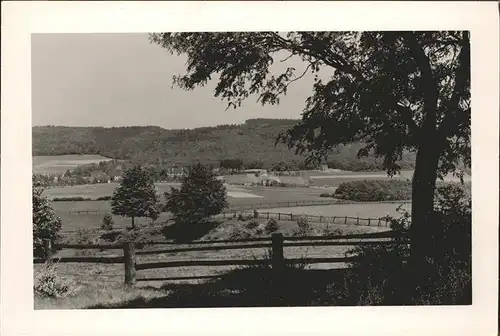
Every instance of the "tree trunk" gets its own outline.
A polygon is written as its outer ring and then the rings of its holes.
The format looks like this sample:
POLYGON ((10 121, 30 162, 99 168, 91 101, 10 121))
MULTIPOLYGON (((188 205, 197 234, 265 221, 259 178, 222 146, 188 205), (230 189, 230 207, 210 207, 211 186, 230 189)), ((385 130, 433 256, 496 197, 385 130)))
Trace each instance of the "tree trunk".
POLYGON ((135 217, 131 217, 132 223, 132 229, 135 229, 135 217))
MULTIPOLYGON (((433 207, 439 157, 439 146, 432 142, 423 140, 425 141, 418 150, 416 158, 415 167, 412 184, 412 190, 411 223, 410 232, 411 254, 409 263, 413 294, 414 295, 425 276, 426 271, 427 259, 429 255, 430 249, 428 245, 431 238, 434 226, 432 220, 433 207)), ((428 137, 429 140, 435 141, 435 137, 428 137)))

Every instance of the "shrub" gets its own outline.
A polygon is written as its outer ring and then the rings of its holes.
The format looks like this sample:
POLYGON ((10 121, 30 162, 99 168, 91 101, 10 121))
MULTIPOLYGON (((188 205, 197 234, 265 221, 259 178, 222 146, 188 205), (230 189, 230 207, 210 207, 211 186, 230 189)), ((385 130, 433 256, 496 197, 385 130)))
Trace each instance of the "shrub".
POLYGON ((252 219, 254 219, 255 218, 253 214, 246 214, 243 212, 241 213, 239 213, 237 218, 238 218, 239 221, 246 221, 252 219))
POLYGON ((106 213, 102 221, 102 223, 101 228, 108 231, 113 230, 114 221, 111 214, 110 213, 106 213))
POLYGON ((335 192, 334 196, 341 199, 357 201, 392 201, 407 200, 411 199, 412 182, 408 180, 401 180, 396 179, 392 180, 368 180, 344 182, 339 185, 335 192))
POLYGON ((238 227, 233 227, 229 234, 229 239, 245 239, 250 237, 250 234, 247 232, 238 227))
POLYGON ((57 216, 48 199, 42 195, 43 189, 34 185, 33 188, 32 200, 33 204, 33 252, 35 257, 44 257, 43 239, 47 239, 56 240, 60 238, 59 233, 62 227, 62 220, 57 216))
POLYGON ((330 228, 328 226, 324 228, 323 228, 321 233, 323 236, 330 237, 335 237, 343 235, 343 234, 342 230, 338 229, 334 229, 330 228))
POLYGON ((263 234, 264 233, 264 229, 262 227, 258 227, 255 231, 255 235, 259 236, 263 234))
POLYGON ((423 275, 416 291, 408 286, 415 270, 409 269, 407 262, 410 251, 408 246, 402 238, 409 227, 409 214, 405 211, 401 217, 391 220, 391 227, 402 235, 395 236, 388 245, 366 246, 359 246, 349 251, 346 255, 355 255, 361 257, 351 264, 351 272, 346 276, 343 290, 335 294, 343 304, 361 305, 382 304, 386 305, 415 304, 465 305, 472 303, 471 246, 471 201, 469 196, 460 186, 452 185, 442 185, 437 188, 433 216, 434 230, 429 232, 428 243, 428 258, 425 268, 417 270, 423 275))
POLYGON ((244 226, 248 229, 253 229, 259 226, 259 221, 254 219, 250 221, 244 226))
POLYGON ((295 231, 294 229, 294 235, 301 236, 306 236, 311 234, 311 228, 309 223, 307 217, 303 216, 300 216, 296 221, 298 227, 295 231))
POLYGON ((77 291, 76 283, 57 274, 56 265, 45 263, 40 272, 36 277, 34 284, 34 292, 39 295, 45 297, 56 298, 63 297, 75 294, 77 291))
POLYGON ((276 232, 279 228, 279 226, 277 220, 273 218, 270 218, 267 222, 264 229, 265 229, 266 233, 271 233, 276 232))
POLYGON ((332 197, 335 195, 328 193, 322 193, 321 192, 320 197, 332 197))
MULTIPOLYGON (((75 234, 74 238, 76 245, 88 245, 93 244, 93 241, 91 237, 91 231, 84 229, 78 229, 75 234)), ((79 250, 75 251, 75 255, 90 255, 93 253, 92 250, 84 249, 79 250)))
POLYGON ((99 197, 95 200, 100 201, 108 201, 112 199, 112 196, 101 196, 103 197, 99 197))
POLYGON ((90 198, 78 197, 57 197, 52 200, 55 202, 72 201, 88 201, 92 200, 90 198))

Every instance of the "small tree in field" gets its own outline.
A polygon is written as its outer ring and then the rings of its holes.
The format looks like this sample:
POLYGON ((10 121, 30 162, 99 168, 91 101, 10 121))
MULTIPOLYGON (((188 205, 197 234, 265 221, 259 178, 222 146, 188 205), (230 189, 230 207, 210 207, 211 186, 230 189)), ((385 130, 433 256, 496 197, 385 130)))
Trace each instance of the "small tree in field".
POLYGON ((113 229, 114 221, 110 213, 106 213, 104 217, 103 218, 101 227, 105 230, 111 230, 113 229))
POLYGON ((228 205, 226 198, 226 189, 221 181, 217 180, 212 171, 200 164, 191 167, 187 175, 182 180, 182 184, 179 190, 172 187, 171 193, 165 193, 167 200, 166 209, 172 213, 177 223, 186 223, 197 224, 203 222, 209 217, 221 213, 228 205))
POLYGON ((154 183, 150 176, 150 174, 139 166, 135 166, 124 173, 122 181, 119 187, 115 189, 111 202, 112 213, 118 215, 131 218, 132 224, 132 228, 135 228, 135 217, 149 217, 152 212, 156 211, 159 201, 155 189, 154 183))
POLYGON ((44 189, 33 184, 33 193, 32 197, 33 207, 33 250, 34 256, 43 256, 43 246, 42 239, 49 239, 54 240, 58 238, 62 225, 61 219, 57 216, 48 199, 42 195, 44 189))

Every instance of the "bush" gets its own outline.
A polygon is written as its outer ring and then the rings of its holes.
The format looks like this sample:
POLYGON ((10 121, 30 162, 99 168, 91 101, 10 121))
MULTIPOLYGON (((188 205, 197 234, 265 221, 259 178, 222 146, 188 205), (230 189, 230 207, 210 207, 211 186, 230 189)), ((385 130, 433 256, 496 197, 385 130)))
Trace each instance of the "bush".
MULTIPOLYGON (((76 245, 88 245, 93 244, 92 235, 91 231, 84 229, 78 229, 75 234, 74 239, 76 245)), ((75 251, 75 255, 79 256, 86 255, 90 255, 93 253, 92 250, 84 249, 79 250, 75 251)))
POLYGON ((311 234, 311 230, 312 231, 309 223, 307 217, 303 216, 300 216, 296 221, 298 227, 295 231, 294 229, 294 235, 301 236, 306 236, 311 234))
POLYGON ((403 237, 408 230, 410 215, 405 211, 401 217, 391 220, 391 227, 402 235, 396 236, 388 245, 366 246, 359 246, 347 252, 348 256, 357 255, 359 259, 351 263, 351 271, 345 278, 344 288, 333 295, 339 298, 341 304, 356 305, 371 305, 375 304, 394 305, 409 304, 464 305, 472 303, 471 243, 471 200, 469 196, 460 186, 452 185, 442 185, 437 188, 433 216, 434 230, 429 232, 428 243, 428 252, 429 256, 425 268, 417 270, 423 275, 416 292, 408 286, 415 270, 409 269, 407 262, 410 252, 408 245, 403 241, 403 237))
POLYGON ((392 180, 370 180, 342 182, 335 191, 334 197, 342 199, 357 201, 391 201, 410 200, 412 195, 412 182, 408 180, 401 180, 396 179, 392 180))
POLYGON ((62 220, 57 216, 48 199, 42 195, 43 189, 34 185, 33 188, 32 200, 33 204, 33 252, 35 257, 43 257, 45 253, 43 246, 43 239, 49 239, 53 241, 59 239, 60 237, 59 233, 62 227, 62 220))
POLYGON ((238 227, 233 227, 229 234, 228 238, 231 239, 245 239, 250 237, 250 234, 247 232, 238 227))
POLYGON ((114 221, 111 214, 110 213, 106 213, 102 221, 101 229, 108 231, 113 230, 114 221))
POLYGON ((272 218, 270 219, 269 219, 264 228, 267 234, 268 233, 273 233, 277 231, 278 231, 279 227, 277 220, 273 218, 272 218))
POLYGON ((88 201, 92 200, 90 198, 78 197, 57 197, 52 200, 55 202, 72 201, 88 201))
POLYGON ((334 229, 330 228, 328 226, 324 228, 323 228, 321 232, 322 235, 328 237, 337 237, 343 235, 343 234, 342 230, 338 229, 334 229))
POLYGON ((244 226, 248 229, 253 229, 259 226, 259 221, 254 219, 250 221, 244 226))
POLYGON ((112 196, 101 196, 103 197, 99 197, 95 200, 100 201, 108 201, 112 199, 112 196))
POLYGON ((320 197, 333 197, 334 195, 335 194, 326 193, 322 193, 321 192, 320 197))
POLYGON ((56 298, 63 297, 75 294, 77 291, 76 283, 58 275, 55 264, 50 264, 46 263, 40 272, 36 277, 34 284, 34 293, 44 297, 56 298))

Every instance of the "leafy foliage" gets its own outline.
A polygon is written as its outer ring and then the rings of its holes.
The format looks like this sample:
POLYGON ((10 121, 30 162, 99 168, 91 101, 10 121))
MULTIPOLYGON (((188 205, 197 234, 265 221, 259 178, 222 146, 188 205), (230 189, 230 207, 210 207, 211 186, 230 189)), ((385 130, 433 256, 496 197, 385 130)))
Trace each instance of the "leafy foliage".
POLYGON ((113 214, 131 218, 132 220, 132 227, 135 228, 134 217, 149 217, 153 216, 159 212, 159 203, 158 196, 155 189, 154 183, 147 172, 139 166, 135 166, 124 173, 120 186, 115 189, 111 202, 111 209, 113 214))
POLYGON ((50 264, 46 263, 41 270, 37 275, 34 284, 34 293, 44 297, 57 298, 68 296, 76 293, 78 289, 76 283, 57 274, 56 264, 50 264))
POLYGON ((346 278, 345 288, 341 294, 341 300, 360 305, 383 304, 470 304, 472 299, 471 246, 471 199, 461 186, 450 184, 439 186, 435 198, 433 218, 433 230, 429 233, 426 242, 430 257, 427 261, 427 268, 419 270, 425 273, 425 282, 421 283, 416 293, 410 290, 408 286, 412 273, 408 271, 407 261, 410 255, 410 250, 405 240, 410 226, 410 215, 404 210, 401 216, 391 220, 391 228, 400 233, 388 245, 366 246, 359 246, 349 251, 347 255, 355 255, 361 257, 356 261, 352 263, 353 273, 346 278))
POLYGON ((273 218, 270 218, 267 222, 264 228, 267 234, 272 233, 273 233, 279 230, 279 225, 277 220, 273 218))
POLYGON ((301 216, 296 220, 298 228, 294 230, 294 235, 297 236, 306 236, 311 235, 312 231, 312 229, 308 220, 306 216, 301 216))
POLYGON ((106 230, 108 231, 113 230, 114 221, 111 214, 110 213, 106 213, 102 221, 102 229, 106 230))
POLYGON ((176 222, 196 225, 204 222, 210 217, 221 213, 228 205, 226 197, 226 190, 222 181, 218 180, 212 171, 200 164, 196 164, 190 168, 187 175, 182 180, 182 186, 178 189, 172 188, 170 193, 164 193, 167 200, 166 209, 172 213, 176 222))
POLYGON ((33 184, 32 190, 33 228, 33 250, 34 256, 39 257, 44 256, 43 239, 57 240, 60 236, 59 233, 62 227, 61 219, 57 216, 48 199, 42 195, 43 189, 33 184))
POLYGON ((411 181, 405 180, 399 180, 369 180, 344 182, 339 185, 335 191, 334 197, 342 199, 358 201, 375 201, 410 200, 412 195, 412 185, 411 181))

